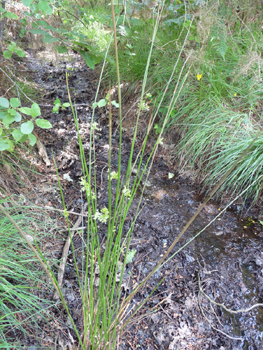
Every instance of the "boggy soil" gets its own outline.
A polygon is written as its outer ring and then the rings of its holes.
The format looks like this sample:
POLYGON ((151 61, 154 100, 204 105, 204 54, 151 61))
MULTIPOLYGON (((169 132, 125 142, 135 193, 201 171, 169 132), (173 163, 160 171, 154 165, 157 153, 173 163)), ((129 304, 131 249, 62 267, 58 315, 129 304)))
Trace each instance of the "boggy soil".
MULTIPOLYGON (((134 307, 151 294, 155 287, 164 278, 163 282, 157 288, 134 319, 119 341, 119 349, 170 349, 171 350, 221 349, 220 350, 236 349, 259 350, 263 348, 263 307, 258 307, 237 314, 228 312, 221 307, 209 301, 224 304, 230 310, 246 309, 263 300, 263 233, 259 224, 255 221, 256 209, 248 219, 238 217, 233 207, 217 218, 215 218, 222 211, 219 204, 209 203, 197 218, 176 246, 174 252, 181 248, 213 219, 215 221, 194 240, 175 255, 153 275, 152 279, 147 284, 132 300, 131 308, 134 307), (210 300, 201 292, 201 288, 210 300)), ((46 60, 41 61, 32 55, 27 56, 26 66, 31 71, 31 77, 42 91, 42 116, 52 122, 53 128, 49 130, 36 130, 45 147, 52 165, 52 150, 55 158, 63 188, 66 204, 69 211, 80 212, 81 207, 86 200, 81 196, 79 181, 82 175, 81 162, 79 157, 78 138, 70 109, 61 109, 58 114, 52 113, 53 100, 60 97, 62 103, 68 102, 65 74, 67 68, 69 73, 69 87, 72 99, 77 106, 80 135, 88 158, 89 151, 89 130, 97 80, 93 73, 78 56, 72 56, 72 60, 61 61, 56 65, 46 60)), ((169 163, 166 150, 161 146, 152 169, 143 198, 143 209, 137 220, 131 242, 131 249, 137 249, 133 262, 127 265, 123 288, 127 296, 153 268, 201 203, 197 186, 191 178, 177 176, 176 166, 169 163), (169 172, 176 174, 171 180, 168 177, 169 172)), ((97 189, 100 209, 107 204, 108 111, 102 110, 94 116, 101 130, 98 131, 96 141, 97 189)), ((72 268, 72 256, 70 251, 62 289, 71 309, 74 310, 74 318, 78 324, 82 311, 75 271, 72 268)), ((36 349, 73 349, 74 332, 64 316, 64 326, 60 326, 60 344, 55 344, 56 335, 59 332, 54 329, 54 339, 43 339, 41 344, 31 344, 36 349)), ((38 170, 44 174, 48 186, 57 189, 54 165, 48 166, 39 158, 38 170)), ((122 168, 126 169, 132 140, 128 129, 122 140, 122 168)), ((54 191, 44 191, 38 202, 62 208, 59 195, 54 195, 54 191)), ((116 170, 118 165, 118 125, 114 122, 112 168, 116 170)), ((139 191, 125 224, 125 230, 128 230, 140 193, 139 191)), ((61 244, 61 234, 66 238, 67 233, 60 233, 59 244, 57 244, 57 255, 60 256, 64 245, 61 244)), ((79 236, 75 236, 74 241, 77 250, 81 243, 79 236)), ((104 228, 102 224, 98 229, 102 238, 104 228)), ((140 147, 140 139, 137 138, 136 153, 140 147)), ((73 214, 69 217, 73 222, 77 220, 73 214)))

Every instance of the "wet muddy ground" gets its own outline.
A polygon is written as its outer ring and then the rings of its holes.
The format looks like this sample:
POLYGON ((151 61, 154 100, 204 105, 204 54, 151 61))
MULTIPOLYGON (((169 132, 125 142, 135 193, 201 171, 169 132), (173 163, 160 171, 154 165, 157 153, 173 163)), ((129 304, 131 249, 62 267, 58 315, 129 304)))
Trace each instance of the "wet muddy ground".
MULTIPOLYGON (((238 218, 233 206, 219 217, 215 218, 223 209, 218 204, 209 203, 197 218, 176 246, 174 252, 181 248, 214 218, 214 222, 155 273, 144 289, 135 296, 131 303, 134 307, 148 296, 164 276, 163 281, 145 304, 119 342, 119 349, 159 349, 184 350, 211 349, 259 350, 263 348, 263 307, 257 307, 248 312, 233 314, 210 302, 201 290, 212 300, 232 310, 246 309, 263 301, 263 234, 260 226, 252 215, 247 219, 238 218)), ((33 79, 43 91, 42 116, 52 122, 53 130, 36 130, 46 149, 52 163, 52 149, 58 167, 68 209, 79 213, 85 200, 81 197, 79 182, 82 174, 77 135, 71 111, 68 109, 62 110, 57 114, 52 113, 52 106, 55 99, 60 98, 62 103, 68 102, 65 78, 66 68, 69 73, 69 86, 72 99, 77 105, 79 127, 85 149, 88 155, 91 114, 96 85, 96 80, 93 73, 78 56, 72 56, 72 60, 60 61, 57 65, 45 60, 40 60, 31 53, 27 58, 27 65, 33 79), (69 177, 71 182, 64 178, 69 177)), ((197 186, 190 179, 177 176, 176 168, 171 167, 160 148, 150 176, 142 202, 143 209, 136 223, 131 242, 131 249, 136 249, 136 254, 133 262, 127 266, 124 292, 129 293, 153 268, 175 238, 200 205, 197 186), (175 172, 175 178, 168 179, 168 172, 175 172)), ((108 131, 106 111, 102 111, 94 117, 101 129, 97 135, 96 144, 96 153, 99 207, 107 206, 107 157, 108 131)), ((40 204, 61 207, 59 196, 53 192, 58 190, 54 166, 47 166, 39 158, 39 169, 46 177, 46 185, 52 187, 54 191, 43 191, 38 200, 40 204)), ((80 310, 81 306, 77 286, 76 274, 71 270, 70 254, 64 280, 63 289, 71 309, 80 310)), ((123 138, 122 159, 122 168, 126 169, 131 143, 131 138, 128 132, 123 138)), ((118 156, 118 130, 113 140, 112 168, 116 171, 118 156)), ((60 243, 56 245, 58 257, 63 249, 60 236, 60 243)), ((140 195, 140 190, 131 211, 131 218, 140 195)), ((53 344, 46 348, 63 348, 61 340, 60 346, 53 344)), ((80 243, 77 237, 74 241, 78 249, 80 243)), ((128 230, 130 222, 128 219, 124 229, 128 230)), ((64 344, 71 343, 69 338, 64 340, 64 344)), ((79 318, 79 312, 75 311, 75 319, 79 318)), ((75 334, 68 324, 70 333, 75 334)), ((71 216, 73 222, 77 217, 71 216)))

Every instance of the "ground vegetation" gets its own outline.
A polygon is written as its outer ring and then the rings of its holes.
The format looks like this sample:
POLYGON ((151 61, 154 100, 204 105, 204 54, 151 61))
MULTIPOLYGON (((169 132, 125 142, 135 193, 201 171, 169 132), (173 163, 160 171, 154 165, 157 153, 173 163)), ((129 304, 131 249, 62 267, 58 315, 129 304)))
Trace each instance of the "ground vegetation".
POLYGON ((0 54, 0 141, 1 163, 0 194, 1 227, 0 256, 1 265, 0 310, 0 348, 16 348, 107 349, 140 347, 145 348, 201 348, 206 346, 223 349, 254 347, 259 350, 262 342, 258 308, 262 307, 262 257, 255 236, 261 233, 260 208, 255 206, 252 214, 241 227, 232 213, 225 214, 228 221, 223 227, 216 224, 221 214, 238 203, 240 209, 261 203, 262 179, 262 135, 261 130, 262 108, 262 2, 206 0, 121 2, 45 0, 1 1, 0 54), (201 184, 208 195, 201 205, 190 191, 180 190, 173 178, 182 178, 183 174, 192 180, 192 188, 201 184), (157 218, 156 206, 163 214, 159 221, 163 231, 151 219, 142 219, 143 210, 157 218), (228 199, 224 209, 208 204, 210 197, 228 199), (228 254, 228 270, 223 261, 218 262, 215 271, 212 255, 219 258, 219 252, 228 254), (205 278, 213 272, 218 274, 221 296, 215 292, 216 280, 205 278), (237 262, 242 266, 236 285, 232 282, 237 262), (194 230, 189 232, 189 227, 203 209, 207 214, 198 219, 194 230), (198 238, 210 225, 212 229, 203 241, 198 238), (249 289, 254 294, 243 302, 242 298, 249 289), (242 253, 244 241, 249 247, 244 258, 242 253), (158 190, 151 184, 163 178, 158 190), (179 289, 168 279, 170 274, 177 282, 179 289), (229 285, 234 290, 231 294, 225 292, 229 285), (165 211, 158 204, 164 199, 165 211), (173 194, 165 189, 167 184, 172 188, 173 194), (229 241, 218 238, 229 235, 229 241), (197 258, 194 248, 201 252, 197 258), (176 214, 169 211, 176 206, 176 214), (151 322, 150 333, 146 322, 151 322), (229 304, 225 308, 222 298, 229 304))

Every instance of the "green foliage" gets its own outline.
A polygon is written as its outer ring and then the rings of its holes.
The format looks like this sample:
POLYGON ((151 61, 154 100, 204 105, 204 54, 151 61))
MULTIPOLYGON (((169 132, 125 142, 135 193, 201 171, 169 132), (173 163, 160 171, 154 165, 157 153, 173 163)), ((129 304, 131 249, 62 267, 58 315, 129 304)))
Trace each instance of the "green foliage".
MULTIPOLYGON (((6 217, 1 212, 0 217, 0 226, 1 230, 0 241, 0 264, 1 268, 0 281, 0 347, 6 349, 14 348, 18 349, 22 347, 23 340, 32 335, 29 330, 33 328, 36 336, 41 331, 37 323, 42 322, 48 327, 48 321, 46 317, 48 309, 46 306, 52 307, 54 303, 50 300, 45 299, 44 293, 48 293, 52 292, 50 285, 46 283, 44 273, 39 269, 37 260, 21 237, 16 229, 6 217), (43 294, 38 286, 43 285, 43 294)), ((27 207, 22 205, 23 200, 19 197, 15 199, 18 206, 14 206, 14 202, 10 202, 6 199, 1 201, 1 204, 5 203, 7 207, 13 208, 8 210, 14 220, 27 234, 28 239, 33 242, 40 244, 47 235, 48 227, 51 228, 52 223, 50 219, 45 218, 44 214, 31 208, 33 206, 27 207)))
POLYGON ((37 103, 32 104, 31 108, 27 107, 20 107, 20 102, 18 98, 11 98, 9 102, 8 99, 1 97, 0 100, 0 125, 2 126, 0 129, 0 151, 5 151, 7 150, 11 152, 14 150, 16 143, 22 143, 28 140, 30 145, 32 146, 37 142, 36 137, 32 133, 34 129, 34 123, 39 127, 45 129, 51 128, 52 126, 50 122, 44 119, 36 117, 41 116, 41 110, 37 103), (31 120, 26 121, 21 124, 22 118, 21 113, 31 117, 31 120), (12 124, 16 122, 19 125, 12 124))
POLYGON ((63 108, 61 109, 64 109, 68 107, 70 107, 70 103, 64 103, 61 105, 61 103, 60 99, 57 98, 54 102, 55 107, 54 105, 52 112, 53 110, 53 113, 59 113, 60 106, 61 107, 63 108))

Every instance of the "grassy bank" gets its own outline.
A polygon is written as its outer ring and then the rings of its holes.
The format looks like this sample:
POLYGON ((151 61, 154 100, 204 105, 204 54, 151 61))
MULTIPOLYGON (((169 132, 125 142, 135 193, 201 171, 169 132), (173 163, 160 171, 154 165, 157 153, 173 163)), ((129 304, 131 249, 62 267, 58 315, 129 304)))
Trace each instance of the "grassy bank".
MULTIPOLYGON (((197 171, 199 181, 207 188, 211 187, 233 163, 261 129, 262 109, 262 52, 263 40, 261 19, 263 10, 258 3, 248 4, 242 0, 226 2, 222 0, 205 2, 178 2, 165 6, 157 34, 151 59, 146 89, 152 96, 152 112, 158 112, 154 121, 156 133, 161 130, 180 72, 188 75, 180 95, 169 113, 165 127, 167 133, 176 131, 179 140, 175 147, 173 156, 183 172, 187 166, 197 171), (179 59, 172 79, 169 81, 175 62, 179 59), (163 98, 163 93, 167 83, 169 84, 163 98)), ((120 13, 118 31, 119 67, 122 82, 136 83, 142 81, 151 42, 151 35, 154 26, 153 13, 157 11, 157 6, 152 8, 138 4, 126 8, 123 15, 121 6, 118 12, 120 13)), ((230 176, 220 191, 228 194, 239 193, 261 175, 262 145, 262 137, 260 136, 253 148, 230 176)), ((256 202, 261 196, 262 181, 260 180, 250 188, 243 200, 249 198, 251 202, 256 202)), ((104 79, 105 86, 113 86, 116 82, 116 64, 110 61, 107 67, 107 73, 104 79)), ((111 26, 104 13, 104 24, 111 26)))

